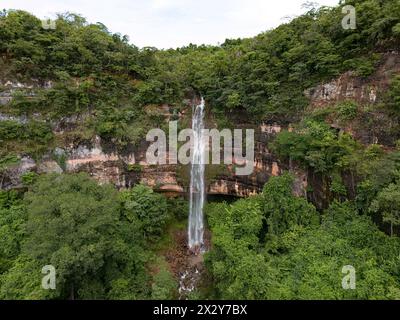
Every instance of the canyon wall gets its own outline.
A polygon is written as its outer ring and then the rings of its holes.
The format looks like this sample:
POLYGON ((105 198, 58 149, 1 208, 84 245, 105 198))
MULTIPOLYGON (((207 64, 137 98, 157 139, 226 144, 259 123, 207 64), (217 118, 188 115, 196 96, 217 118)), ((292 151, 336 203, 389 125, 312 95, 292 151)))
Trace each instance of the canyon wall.
MULTIPOLYGON (((150 144, 144 140, 129 153, 123 155, 111 152, 106 152, 100 137, 97 136, 87 143, 76 145, 59 146, 50 153, 43 156, 40 160, 36 160, 26 155, 21 155, 19 164, 9 168, 4 176, 2 186, 5 189, 21 187, 22 175, 27 172, 46 173, 58 173, 67 172, 71 173, 86 172, 101 183, 111 183, 120 188, 129 188, 138 183, 143 183, 160 192, 173 196, 187 193, 189 184, 189 166, 171 164, 159 165, 151 165, 146 160, 146 153, 150 144)), ((270 176, 280 175, 282 169, 278 161, 268 150, 268 143, 282 128, 275 124, 264 124, 255 128, 255 157, 253 165, 253 173, 249 176, 236 176, 235 171, 235 158, 232 165, 209 165, 206 170, 207 190, 209 195, 244 197, 260 192, 270 176)), ((66 130, 65 122, 62 131, 58 130, 61 126, 57 125, 54 132, 56 135, 65 134, 66 130)), ((1 119, 23 121, 25 120, 3 115, 1 119)), ((73 127, 80 121, 82 121, 82 117, 75 117, 73 127)), ((171 157, 167 153, 167 161, 171 157)))
MULTIPOLYGON (((11 167, 3 174, 2 189, 21 187, 21 176, 27 172, 47 173, 52 172, 86 172, 101 183, 111 183, 120 188, 129 188, 138 183, 143 183, 170 196, 187 194, 189 183, 189 167, 171 164, 161 165, 151 165, 146 162, 146 153, 149 143, 143 140, 126 155, 108 151, 100 137, 96 136, 89 141, 77 144, 61 145, 38 161, 26 155, 20 155, 20 163, 11 167)), ((342 123, 335 118, 328 119, 332 127, 351 133, 357 139, 365 144, 378 143, 390 147, 397 138, 388 134, 388 130, 396 124, 376 107, 383 99, 393 75, 400 73, 400 55, 396 51, 383 55, 381 62, 373 75, 367 78, 358 77, 352 72, 347 72, 336 79, 307 90, 304 94, 311 100, 307 112, 330 107, 342 101, 351 100, 356 102, 360 109, 359 115, 353 121, 342 123)), ((209 165, 206 171, 207 189, 208 195, 223 196, 246 197, 260 192, 270 177, 279 175, 284 170, 291 170, 296 176, 294 192, 300 196, 306 196, 308 183, 314 189, 313 200, 323 198, 323 194, 317 195, 321 190, 315 177, 291 164, 281 162, 268 150, 268 144, 282 130, 287 129, 287 125, 276 123, 262 123, 257 126, 251 125, 245 121, 235 120, 235 128, 255 128, 255 156, 252 175, 246 176, 236 176, 235 165, 209 165)), ((5 107, 10 103, 16 90, 23 90, 26 96, 34 96, 35 88, 45 89, 51 88, 52 83, 34 81, 30 84, 23 84, 16 81, 4 80, 0 83, 0 104, 5 107)), ((56 136, 61 136, 77 128, 90 114, 82 114, 64 118, 52 124, 53 130, 56 136)), ((152 106, 152 111, 164 116, 166 123, 172 118, 172 109, 167 105, 152 106)), ((13 120, 22 123, 29 121, 28 117, 18 117, 0 112, 0 121, 13 120)), ((187 105, 179 116, 181 120, 191 118, 191 105, 197 101, 187 101, 187 105)), ((39 119, 41 115, 32 115, 39 119)))
MULTIPOLYGON (((111 183, 120 189, 129 188, 138 183, 142 183, 170 196, 184 195, 188 193, 189 181, 189 166, 172 164, 158 165, 152 165, 146 162, 146 154, 149 144, 144 139, 127 153, 120 154, 109 147, 111 142, 103 141, 98 135, 88 141, 76 143, 72 142, 58 145, 39 159, 34 159, 26 154, 21 154, 19 163, 8 168, 2 175, 1 189, 22 188, 22 176, 28 172, 45 173, 72 173, 85 172, 89 174, 100 183, 111 183)), ((255 128, 255 157, 253 165, 253 173, 249 176, 236 176, 235 171, 236 162, 233 158, 233 165, 207 165, 206 174, 207 191, 209 195, 220 196, 246 197, 260 192, 270 176, 280 175, 282 169, 278 161, 268 150, 268 144, 282 128, 279 124, 262 123, 258 126, 251 125, 244 123, 235 123, 235 128, 255 128)), ((32 114, 28 116, 17 116, 7 113, 7 107, 13 99, 17 93, 29 99, 34 99, 36 95, 36 90, 44 90, 52 88, 52 82, 41 82, 33 79, 30 83, 22 83, 15 80, 3 79, 0 83, 0 121, 14 121, 23 124, 33 119, 37 121, 49 121, 39 114, 32 114)), ((88 113, 69 116, 50 123, 57 141, 65 141, 64 137, 83 126, 85 122, 92 115, 88 113)), ((165 104, 160 106, 149 106, 150 112, 162 115, 167 123, 173 116, 171 107, 165 104)), ((195 98, 185 102, 186 105, 178 117, 190 126, 191 113, 192 105, 198 102, 195 98)), ((298 192, 302 195, 303 176, 298 184, 298 192)), ((208 128, 214 127, 214 122, 209 119, 208 128)))

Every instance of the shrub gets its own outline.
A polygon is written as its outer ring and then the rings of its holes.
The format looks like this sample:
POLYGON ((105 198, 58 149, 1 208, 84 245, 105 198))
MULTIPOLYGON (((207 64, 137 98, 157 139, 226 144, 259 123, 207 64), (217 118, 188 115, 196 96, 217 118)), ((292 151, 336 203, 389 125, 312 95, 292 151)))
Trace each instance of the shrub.
POLYGON ((130 172, 141 173, 143 169, 141 165, 137 164, 128 164, 127 170, 130 172))
POLYGON ((379 55, 375 54, 374 54, 369 57, 367 57, 355 58, 344 61, 344 66, 346 69, 350 69, 354 71, 355 71, 357 76, 366 77, 372 75, 375 70, 375 66, 378 61, 379 61, 380 57, 379 55))
POLYGON ((400 115, 400 76, 395 76, 392 80, 390 84, 390 87, 387 94, 386 101, 387 105, 391 111, 393 111, 396 115, 400 115))
POLYGON ((169 218, 167 202, 166 198, 163 196, 154 192, 151 188, 143 185, 137 185, 131 190, 122 193, 121 198, 125 217, 132 223, 139 223, 143 232, 143 236, 147 239, 154 240, 161 236, 164 228, 169 218))
POLYGON ((358 106, 356 102, 352 101, 345 101, 340 103, 336 106, 338 109, 338 115, 341 120, 347 121, 352 120, 357 116, 357 112, 358 106))
POLYGON ((21 177, 23 185, 27 186, 32 185, 35 181, 37 177, 37 174, 34 172, 26 172, 28 173, 24 173, 21 177))

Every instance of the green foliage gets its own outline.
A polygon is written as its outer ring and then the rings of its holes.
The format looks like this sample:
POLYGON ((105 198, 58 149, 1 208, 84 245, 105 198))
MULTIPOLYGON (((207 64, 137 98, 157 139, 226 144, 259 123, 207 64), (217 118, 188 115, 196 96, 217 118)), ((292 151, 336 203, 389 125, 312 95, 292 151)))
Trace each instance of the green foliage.
POLYGON ((215 280, 218 293, 222 299, 264 299, 268 297, 270 288, 276 285, 274 278, 278 271, 273 269, 263 253, 263 245, 270 244, 271 238, 276 238, 299 225, 305 226, 314 224, 319 220, 314 207, 305 200, 292 195, 293 176, 286 174, 281 177, 272 178, 265 187, 262 196, 237 201, 232 206, 225 203, 211 204, 207 207, 208 219, 213 235, 213 249, 206 257, 206 262, 215 280))
POLYGON ((332 176, 332 183, 331 181, 330 191, 340 197, 344 197, 347 195, 347 191, 345 186, 344 186, 342 178, 338 173, 334 173, 332 176))
POLYGON ((370 210, 373 212, 378 212, 382 213, 383 218, 383 222, 390 224, 391 235, 394 236, 394 226, 400 226, 400 186, 397 184, 390 184, 389 186, 380 191, 374 201, 372 202, 370 210))
POLYGON ((292 188, 294 180, 294 177, 287 173, 286 173, 279 177, 272 177, 264 187, 261 199, 264 217, 266 220, 268 236, 278 236, 296 226, 306 226, 314 224, 318 222, 318 216, 316 211, 312 204, 309 204, 305 199, 296 197, 292 193, 292 188))
POLYGON ((28 123, 24 124, 14 121, 0 121, 0 142, 3 146, 5 152, 25 152, 32 155, 36 155, 48 150, 48 147, 54 138, 53 133, 49 125, 43 122, 33 121, 29 121, 28 123))
POLYGON ((13 206, 7 211, 1 211, 0 228, 2 235, 2 251, 0 252, 2 272, 7 271, 0 277, 1 285, 0 296, 6 299, 44 299, 53 298, 104 299, 108 297, 139 299, 149 295, 150 290, 145 269, 146 254, 144 250, 140 227, 126 220, 120 209, 117 192, 110 186, 100 186, 84 174, 72 175, 60 175, 52 174, 39 177, 25 196, 23 208, 13 206), (51 291, 41 289, 41 268, 46 265, 53 265, 56 269, 57 290, 51 291))
POLYGON ((67 163, 68 157, 64 150, 57 148, 53 151, 52 156, 52 157, 54 160, 65 173, 67 167, 67 163))
POLYGON ((27 172, 21 176, 22 183, 26 186, 32 185, 35 181, 37 177, 37 174, 34 172, 27 172))
POLYGON ((387 96, 387 105, 396 115, 400 115, 400 76, 397 76, 392 79, 389 90, 387 96))
POLYGON ((382 151, 378 146, 372 146, 366 150, 363 159, 359 164, 356 172, 362 177, 362 181, 359 184, 357 190, 357 204, 359 209, 365 212, 369 210, 372 202, 380 191, 388 186, 392 183, 395 183, 400 177, 400 153, 396 152, 385 154, 382 151))
POLYGON ((395 25, 392 30, 394 34, 394 35, 399 36, 400 34, 400 23, 399 23, 395 25))
POLYGON ((24 68, 27 75, 33 77, 45 77, 56 71, 65 71, 74 76, 79 76, 83 74, 89 74, 95 70, 115 72, 132 72, 136 70, 134 66, 134 58, 129 58, 129 54, 135 54, 139 49, 126 45, 126 38, 118 35, 111 35, 102 24, 88 24, 85 19, 77 15, 67 13, 59 16, 56 22, 57 26, 56 30, 44 30, 41 26, 41 21, 28 13, 21 11, 9 11, 1 19, 3 44, 1 50, 8 50, 9 54, 13 59, 13 67, 16 73, 24 68), (122 61, 128 57, 128 62, 122 61))
MULTIPOLYGON (((89 109, 103 101, 117 109, 121 107, 118 98, 122 96, 121 102, 127 102, 136 108, 149 104, 168 103, 172 105, 180 103, 187 92, 202 92, 213 108, 222 112, 243 108, 254 116, 277 116, 291 118, 308 103, 301 92, 322 80, 328 79, 348 69, 352 69, 362 76, 371 75, 379 57, 369 52, 377 45, 390 47, 398 26, 398 4, 394 0, 382 2, 371 0, 366 3, 355 2, 358 18, 357 30, 351 33, 341 28, 338 22, 342 18, 340 7, 314 9, 284 25, 250 39, 233 41, 229 39, 220 47, 190 45, 176 50, 159 51, 153 48, 139 49, 128 44, 128 37, 110 33, 103 24, 89 24, 83 17, 67 13, 58 17, 56 30, 42 30, 39 19, 23 11, 9 11, 0 18, 3 42, 0 51, 6 53, 15 75, 23 70, 24 77, 35 78, 49 78, 67 83, 50 91, 47 98, 35 102, 42 106, 49 102, 64 113, 78 112, 89 109), (73 84, 72 78, 81 78, 77 85, 73 84), (101 93, 106 89, 111 89, 107 95, 101 93), (135 84, 127 84, 131 79, 135 79, 135 84)), ((98 128, 101 132, 105 129, 103 125, 98 128)))
POLYGON ((357 115, 358 104, 353 101, 345 101, 340 103, 335 107, 338 109, 338 113, 339 119, 346 121, 349 120, 353 120, 357 115))
POLYGON ((128 167, 128 171, 130 172, 141 173, 143 169, 141 165, 137 164, 129 164, 128 167))
POLYGON ((278 280, 279 286, 270 293, 273 298, 278 299, 397 299, 399 286, 397 265, 399 243, 398 239, 391 239, 378 230, 367 216, 358 216, 353 207, 348 203, 340 204, 334 203, 326 213, 320 227, 295 230, 286 234, 277 241, 279 254, 267 255, 272 265, 280 270, 278 280), (351 264, 356 270, 356 290, 343 290, 342 285, 342 267, 351 264))
POLYGON ((380 58, 381 57, 377 54, 373 54, 369 57, 353 58, 354 59, 347 60, 343 62, 344 67, 349 70, 355 71, 356 76, 367 77, 371 75, 372 75, 376 68, 377 62, 379 62, 380 58))
POLYGON ((20 252, 22 239, 24 235, 23 226, 26 220, 26 213, 23 206, 21 206, 20 202, 14 195, 9 192, 2 192, 1 196, 2 200, 2 204, 0 207, 0 275, 9 269, 13 265, 13 261, 17 258, 20 252))
MULTIPOLYGON (((129 45, 127 37, 112 33, 101 23, 91 24, 79 15, 67 13, 58 16, 55 30, 44 30, 39 19, 23 11, 5 11, 0 20, 2 45, 0 45, 1 63, 7 66, 6 73, 13 78, 17 75, 20 80, 29 81, 34 78, 43 81, 52 80, 52 88, 25 90, 18 90, 10 106, 11 112, 26 115, 39 113, 58 120, 63 117, 78 114, 90 115, 82 125, 120 151, 125 151, 139 142, 150 128, 161 126, 163 118, 145 113, 146 106, 167 104, 176 110, 180 109, 185 99, 201 92, 219 122, 227 124, 229 116, 244 111, 255 121, 262 119, 297 120, 308 103, 303 91, 348 70, 355 70, 358 75, 367 76, 373 72, 380 57, 372 51, 377 47, 383 50, 394 47, 400 17, 396 0, 381 1, 369 0, 365 2, 351 1, 357 11, 357 29, 353 31, 343 30, 338 22, 342 19, 341 7, 313 9, 287 23, 249 39, 228 40, 219 47, 191 45, 175 50, 140 49, 133 45, 129 45)), ((31 138, 33 145, 25 147, 33 153, 43 142, 31 138)), ((344 110, 344 118, 352 117, 354 113, 344 110)), ((312 160, 319 163, 320 159, 314 154, 312 160)))
POLYGON ((99 114, 94 125, 95 126, 95 130, 105 141, 113 141, 118 147, 123 148, 130 144, 134 145, 139 143, 145 136, 152 123, 153 127, 158 125, 159 121, 152 122, 144 113, 139 110, 133 110, 130 108, 123 108, 119 109, 111 108, 104 108, 99 114))
POLYGON ((384 151, 381 146, 376 144, 372 144, 365 149, 364 153, 366 158, 372 160, 380 159, 383 155, 384 157, 384 151))
POLYGON ((113 243, 113 235, 118 224, 118 205, 116 193, 111 191, 110 187, 99 187, 85 175, 69 176, 50 175, 40 178, 25 198, 27 204, 28 218, 26 227, 27 237, 23 251, 44 265, 50 264, 55 266, 58 274, 57 279, 60 294, 65 294, 62 289, 69 291, 72 297, 79 288, 79 284, 83 279, 88 278, 103 267, 106 259, 114 254, 116 249, 113 243))
POLYGON ((123 213, 127 220, 131 222, 140 224, 144 238, 152 240, 158 239, 161 236, 165 226, 170 216, 167 210, 168 207, 166 199, 161 194, 154 193, 152 189, 143 185, 137 185, 131 190, 123 192, 121 196, 121 202, 123 206, 123 213))
POLYGON ((176 221, 182 221, 188 218, 189 210, 189 202, 183 198, 179 197, 180 198, 171 198, 167 200, 168 206, 168 211, 171 217, 176 217, 174 218, 178 220, 176 221))
POLYGON ((350 165, 349 158, 352 154, 356 154, 356 152, 359 147, 357 143, 347 134, 341 134, 339 135, 335 132, 325 123, 313 121, 307 121, 303 124, 301 124, 297 130, 292 132, 286 131, 279 133, 276 139, 271 145, 272 148, 280 157, 300 162, 304 166, 313 168, 317 173, 327 173, 339 168, 342 168, 350 165))
MULTIPOLYGON (((381 57, 373 53, 398 47, 400 4, 395 0, 348 0, 357 9, 357 29, 349 31, 340 27, 341 7, 313 9, 287 23, 249 39, 228 40, 219 47, 190 45, 176 50, 141 49, 129 44, 127 37, 112 33, 101 23, 91 24, 79 15, 68 13, 58 16, 56 30, 44 30, 39 19, 23 11, 5 11, 0 14, 0 62, 2 77, 29 83, 36 78, 41 85, 50 80, 52 85, 14 90, 12 101, 3 110, 28 121, 0 121, 0 176, 2 186, 6 170, 16 166, 22 153, 37 157, 56 147, 52 125, 62 119, 67 126, 77 116, 76 134, 77 140, 99 135, 105 147, 123 153, 139 143, 149 129, 164 126, 164 117, 159 114, 157 106, 167 103, 175 112, 175 118, 185 99, 201 92, 218 124, 231 126, 238 112, 257 122, 261 120, 297 122, 308 104, 303 91, 350 70, 362 78, 372 75, 381 57)), ((358 106, 350 100, 307 116, 292 132, 282 131, 270 147, 283 160, 293 161, 321 177, 329 201, 339 199, 320 217, 311 203, 292 194, 293 177, 288 174, 270 179, 262 194, 230 204, 223 203, 207 205, 207 215, 212 234, 212 250, 206 254, 206 265, 213 278, 217 297, 224 299, 399 299, 399 241, 394 228, 399 225, 399 200, 400 152, 387 153, 378 144, 363 148, 347 134, 339 133, 324 123, 328 116, 338 115, 339 120, 350 121, 356 119, 358 106), (357 290, 345 291, 341 287, 343 265, 353 265, 357 271, 357 290), (347 192, 344 179, 348 173, 357 187, 356 206, 345 201, 347 192), (371 212, 377 220, 390 224, 393 237, 385 236, 367 214, 371 212)), ((176 282, 164 264, 152 276, 148 270, 149 250, 162 235, 170 218, 185 220, 188 211, 187 202, 181 199, 166 199, 142 184, 119 194, 110 186, 100 186, 85 175, 56 175, 38 176, 30 172, 21 176, 26 192, 23 203, 14 192, 0 192, 0 299, 169 299, 175 297, 176 282), (57 291, 41 290, 41 267, 53 264, 57 271, 57 291)), ((400 102, 400 78, 396 76, 392 79, 383 108, 397 119, 400 102)), ((65 169, 65 155, 55 154, 54 159, 65 169)), ((140 173, 141 167, 127 166, 128 171, 140 173)), ((207 172, 210 179, 220 167, 207 172)), ((182 166, 179 178, 186 179, 182 166)), ((61 140, 68 134, 60 132, 61 140)))
POLYGON ((7 191, 3 190, 0 190, 0 208, 9 208, 15 204, 18 204, 21 196, 21 193, 20 193, 15 190, 11 190, 7 191))
POLYGON ((256 199, 248 199, 246 200, 241 200, 232 205, 223 204, 210 204, 207 210, 209 216, 208 220, 213 232, 213 250, 206 255, 206 263, 213 276, 218 291, 222 299, 253 299, 262 298, 265 293, 265 285, 271 273, 262 255, 257 255, 254 249, 259 246, 259 240, 257 236, 262 227, 262 214, 259 203, 256 199))
POLYGON ((227 100, 227 104, 226 106, 231 109, 233 109, 239 107, 240 107, 241 103, 240 101, 240 97, 239 93, 235 92, 228 96, 227 100))
MULTIPOLYGON (((294 224, 289 228, 285 228, 285 219, 279 227, 283 230, 278 236, 268 237, 263 249, 258 226, 256 229, 250 228, 256 236, 250 237, 247 232, 234 232, 246 228, 243 224, 254 225, 247 213, 246 202, 252 203, 255 199, 240 200, 240 207, 236 203, 229 207, 225 203, 208 207, 213 235, 213 249, 206 257, 206 263, 214 279, 218 298, 225 299, 374 299, 399 299, 398 261, 399 239, 387 237, 372 222, 368 216, 359 216, 351 203, 333 203, 323 216, 322 223, 314 223, 304 226, 294 224), (347 265, 356 267, 356 290, 343 290, 342 285, 343 274, 342 268, 347 265), (249 218, 233 224, 234 228, 224 226, 240 214, 249 218), (225 214, 233 210, 229 208, 242 209, 233 216, 225 214)), ((287 191, 287 177, 275 188, 276 182, 272 182, 267 191, 275 190, 287 191)), ((280 201, 273 198, 265 200, 261 197, 257 200, 266 205, 266 201, 278 201, 269 206, 279 209, 280 201)), ((314 215, 315 209, 308 213, 314 215)), ((258 216, 263 215, 258 210, 258 216)), ((285 213, 283 208, 280 212, 285 213)))
POLYGON ((0 299, 7 300, 39 300, 52 299, 56 298, 56 292, 49 290, 43 290, 41 286, 41 281, 43 276, 41 273, 42 266, 38 260, 35 260, 28 256, 24 255, 20 255, 14 262, 12 266, 6 274, 0 276, 0 299))
POLYGON ((307 114, 307 119, 317 122, 322 122, 326 121, 327 118, 334 113, 335 110, 334 107, 330 106, 322 108, 318 108, 307 114))
POLYGON ((16 156, 12 154, 8 154, 3 157, 0 158, 0 172, 2 172, 7 169, 18 164, 19 162, 19 158, 16 156))
MULTIPOLYGON (((40 114, 48 119, 56 120, 78 114, 91 115, 85 118, 84 127, 92 129, 106 141, 112 141, 116 148, 123 149, 143 138, 149 127, 153 128, 156 120, 145 114, 143 108, 149 104, 174 103, 182 101, 182 92, 178 93, 180 88, 173 89, 165 82, 168 78, 163 69, 164 64, 159 64, 155 57, 157 50, 147 49, 140 50, 136 47, 128 44, 128 38, 119 34, 113 34, 101 23, 89 24, 84 18, 74 14, 66 13, 58 16, 55 30, 46 30, 42 28, 40 20, 26 12, 15 10, 10 10, 0 17, 0 37, 2 41, 0 46, 1 64, 7 66, 4 77, 21 81, 30 84, 34 78, 39 80, 31 89, 23 88, 16 91, 9 107, 11 113, 25 116, 34 114, 40 114), (51 80, 51 86, 41 86, 51 80)), ((30 141, 29 149, 45 145, 50 141, 39 141, 32 135, 23 138, 30 141)), ((14 125, 14 129, 7 127, 7 131, 15 138, 22 138, 20 134, 15 134, 22 126, 14 125)), ((0 140, 3 140, 3 131, 0 127, 0 140)), ((43 137, 39 132, 35 132, 39 138, 43 137)))
POLYGON ((152 291, 151 298, 154 300, 164 300, 173 299, 176 292, 177 284, 171 273, 164 267, 154 276, 154 282, 152 286, 152 291))
POLYGON ((190 46, 179 49, 175 52, 171 50, 159 54, 162 64, 168 66, 168 86, 172 86, 170 80, 181 79, 181 83, 174 85, 185 90, 193 89, 203 94, 215 113, 231 112, 235 110, 246 111, 255 119, 262 117, 294 120, 307 104, 303 91, 324 80, 330 79, 345 71, 352 70, 359 76, 368 77, 374 72, 380 56, 372 52, 376 46, 391 48, 396 44, 395 35, 399 18, 398 3, 394 0, 386 1, 370 0, 368 1, 350 1, 357 9, 357 29, 351 32, 343 29, 339 23, 343 17, 340 6, 332 8, 324 7, 312 10, 273 30, 265 32, 253 38, 234 41, 228 40, 220 47, 190 46), (171 65, 175 66, 175 72, 171 72, 171 65))

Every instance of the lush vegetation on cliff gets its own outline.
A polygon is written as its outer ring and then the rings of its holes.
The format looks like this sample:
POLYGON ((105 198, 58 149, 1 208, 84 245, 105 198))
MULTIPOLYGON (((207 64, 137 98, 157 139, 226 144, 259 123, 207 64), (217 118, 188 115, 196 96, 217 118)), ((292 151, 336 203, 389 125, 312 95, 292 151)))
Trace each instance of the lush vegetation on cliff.
MULTIPOLYGON (((377 69, 382 53, 400 48, 400 2, 396 0, 348 0, 357 9, 357 30, 344 30, 340 25, 343 15, 340 7, 314 9, 277 28, 249 39, 226 40, 221 46, 189 46, 175 50, 140 49, 130 44, 126 37, 110 33, 104 25, 87 23, 80 15, 66 14, 59 16, 56 29, 43 30, 40 20, 25 11, 0 12, 0 79, 20 82, 33 86, 11 90, 12 101, 0 106, 0 114, 8 116, 0 121, 0 189, 7 172, 27 155, 39 160, 43 155, 54 155, 55 148, 91 140, 96 134, 113 151, 123 153, 139 143, 149 129, 163 126, 163 117, 152 109, 153 105, 168 104, 175 115, 185 108, 184 100, 200 93, 205 97, 218 124, 228 126, 237 112, 244 114, 253 122, 267 121, 294 124, 289 130, 283 130, 269 146, 282 163, 302 169, 320 182, 323 196, 322 203, 313 197, 313 190, 306 190, 307 197, 299 197, 292 194, 293 178, 289 173, 270 179, 261 194, 232 203, 210 203, 207 208, 207 219, 212 235, 212 250, 205 255, 207 271, 212 283, 207 293, 195 292, 195 297, 231 299, 400 299, 400 242, 398 237, 400 222, 400 173, 399 128, 392 129, 389 146, 364 145, 349 134, 331 125, 327 118, 332 117, 341 125, 349 123, 363 112, 368 119, 369 113, 352 101, 345 101, 324 110, 310 111, 304 90, 349 70, 366 80, 377 69), (357 290, 342 290, 343 266, 354 266, 357 276, 357 290), (54 132, 60 121, 78 115, 81 119, 74 130, 54 132)), ((19 190, 0 191, 0 299, 176 299, 177 283, 167 266, 158 260, 157 246, 162 242, 166 229, 173 221, 185 219, 187 213, 183 200, 168 200, 142 184, 121 192, 108 185, 99 185, 85 174, 38 175, 32 172, 24 174, 19 190), (57 267, 57 290, 44 290, 40 287, 42 267, 50 264, 57 267)), ((398 75, 391 80, 388 91, 373 108, 400 123, 400 80, 398 75)), ((3 81, 2 92, 11 93, 3 81)))
POLYGON ((216 114, 240 108, 260 118, 298 119, 308 102, 303 93, 305 89, 336 76, 345 71, 352 70, 365 77, 373 73, 375 66, 379 61, 379 52, 395 49, 399 44, 400 7, 398 1, 360 0, 345 1, 357 8, 357 28, 353 30, 344 30, 341 25, 343 15, 340 7, 311 9, 305 14, 275 29, 248 39, 228 40, 219 47, 191 45, 177 50, 160 51, 155 48, 138 48, 129 44, 127 38, 118 34, 111 34, 103 24, 88 24, 85 19, 75 14, 61 14, 56 21, 57 29, 44 30, 41 26, 41 21, 28 13, 19 11, 3 12, 0 16, 0 46, 2 77, 8 76, 29 82, 33 79, 52 80, 56 85, 50 90, 45 90, 33 99, 17 99, 12 108, 21 113, 39 111, 46 112, 55 117, 82 112, 94 112, 94 129, 100 134, 118 136, 118 132, 140 117, 143 107, 147 105, 166 103, 179 108, 184 98, 193 91, 202 93, 216 114))

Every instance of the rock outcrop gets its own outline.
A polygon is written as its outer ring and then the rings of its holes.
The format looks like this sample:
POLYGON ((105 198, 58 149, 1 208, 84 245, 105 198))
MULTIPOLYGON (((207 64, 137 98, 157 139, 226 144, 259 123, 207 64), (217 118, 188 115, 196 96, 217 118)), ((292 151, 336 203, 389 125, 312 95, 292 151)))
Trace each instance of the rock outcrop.
POLYGON ((376 71, 370 77, 360 77, 351 71, 345 73, 336 79, 305 91, 305 93, 311 100, 310 105, 315 108, 319 108, 327 106, 333 103, 350 99, 354 100, 363 105, 368 104, 374 104, 382 100, 393 76, 400 73, 400 52, 391 52, 382 55, 381 61, 376 71))
MULTIPOLYGON (((108 147, 106 142, 97 136, 88 141, 78 143, 66 141, 61 138, 78 129, 92 116, 88 113, 65 117, 51 123, 55 136, 60 138, 64 145, 60 145, 40 159, 33 159, 26 155, 20 155, 20 162, 10 167, 2 173, 2 188, 7 189, 22 187, 22 177, 26 172, 49 173, 53 172, 57 173, 66 172, 71 173, 86 172, 101 183, 112 183, 118 188, 129 188, 138 183, 146 184, 158 191, 171 196, 187 194, 189 183, 189 168, 184 166, 172 164, 158 165, 151 165, 146 160, 146 153, 149 143, 144 140, 129 151, 121 154, 108 147)), ((258 127, 254 127, 256 134, 254 168, 253 173, 248 176, 237 176, 234 169, 234 165, 223 165, 208 169, 207 182, 207 191, 209 195, 223 196, 246 197, 260 192, 270 176, 279 175, 282 169, 279 163, 269 151, 267 147, 269 142, 276 134, 282 130, 281 125, 264 123, 258 127)), ((3 79, 0 83, 0 104, 6 107, 13 99, 16 93, 21 94, 29 99, 36 96, 38 90, 45 90, 53 87, 53 82, 33 80, 29 83, 22 83, 15 80, 3 79)), ((173 114, 172 109, 166 104, 159 106, 152 105, 145 108, 147 113, 162 115, 167 122, 176 117, 190 124, 191 110, 190 106, 199 101, 195 99, 185 101, 186 107, 177 114, 173 114)), ((43 121, 40 114, 16 116, 0 111, 0 121, 14 121, 24 124, 31 120, 43 121)), ((250 126, 244 122, 236 126, 246 128, 250 126)), ((212 120, 209 127, 214 125, 212 120)))
MULTIPOLYGON (((45 155, 40 161, 36 161, 26 156, 22 157, 19 164, 14 166, 7 170, 6 177, 2 187, 8 189, 21 186, 21 175, 29 171, 34 171, 38 173, 56 173, 67 172, 71 173, 86 172, 101 183, 111 183, 120 188, 128 188, 138 183, 143 183, 152 187, 156 190, 171 195, 185 194, 188 190, 188 179, 183 178, 178 169, 179 165, 151 165, 146 162, 146 153, 148 145, 145 141, 130 154, 122 155, 115 153, 106 153, 103 149, 100 137, 96 137, 88 145, 82 144, 77 146, 57 147, 52 154, 45 155)), ((207 181, 208 194, 241 197, 246 197, 260 192, 269 177, 279 175, 281 171, 278 162, 268 150, 267 144, 275 133, 271 132, 262 132, 264 124, 256 136, 256 148, 253 174, 249 176, 236 176, 232 165, 221 171, 216 170, 207 181)), ((274 128, 280 128, 276 124, 274 128)))
POLYGON ((350 121, 343 122, 337 117, 332 117, 328 119, 333 127, 337 128, 351 134, 357 140, 365 144, 381 144, 387 146, 393 146, 399 137, 390 133, 399 131, 394 129, 398 124, 396 120, 391 118, 389 115, 379 108, 380 103, 384 102, 386 94, 393 76, 400 74, 400 52, 392 52, 383 54, 380 62, 375 72, 370 77, 359 77, 353 72, 347 72, 332 81, 319 85, 306 91, 305 94, 310 100, 310 105, 309 112, 318 109, 322 109, 330 107, 334 107, 339 103, 345 101, 354 101, 358 106, 358 112, 356 117, 350 121))

